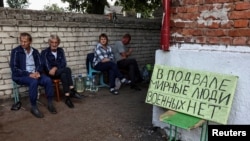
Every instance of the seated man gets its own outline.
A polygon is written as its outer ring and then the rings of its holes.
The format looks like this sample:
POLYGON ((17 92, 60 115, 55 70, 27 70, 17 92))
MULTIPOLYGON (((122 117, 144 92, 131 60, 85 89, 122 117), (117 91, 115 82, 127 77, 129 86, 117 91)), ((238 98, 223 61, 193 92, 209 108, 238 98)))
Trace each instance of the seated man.
POLYGON ((119 94, 118 90, 114 88, 116 87, 115 84, 116 78, 120 79, 121 83, 129 84, 130 82, 122 75, 118 69, 117 65, 114 61, 114 56, 113 54, 110 46, 108 46, 108 38, 106 34, 102 33, 99 37, 99 42, 96 47, 95 49, 93 63, 94 69, 98 70, 99 71, 107 71, 109 74, 110 92, 115 95, 119 94))
POLYGON ((48 101, 48 109, 52 114, 56 114, 57 112, 55 108, 52 103, 54 94, 52 81, 49 77, 44 74, 42 74, 43 68, 41 62, 40 54, 39 54, 38 50, 30 46, 32 39, 31 35, 28 33, 21 33, 20 36, 20 45, 13 49, 11 51, 10 65, 12 73, 12 78, 16 83, 20 85, 24 85, 29 87, 29 95, 31 106, 31 112, 35 117, 39 118, 43 118, 44 116, 40 111, 37 106, 38 89, 38 85, 44 86, 48 101))
POLYGON ((61 80, 63 88, 63 91, 66 97, 65 104, 70 108, 74 108, 74 104, 72 102, 70 98, 70 96, 75 98, 80 99, 82 98, 80 94, 78 94, 74 88, 72 77, 71 69, 68 67, 67 66, 65 54, 63 48, 59 47, 60 42, 60 38, 56 35, 51 35, 48 41, 49 43, 49 47, 43 50, 41 54, 42 56, 42 60, 45 66, 45 70, 48 75, 53 78, 58 78, 61 80))
POLYGON ((130 43, 131 39, 131 35, 129 34, 125 34, 122 39, 121 41, 116 41, 113 47, 112 48, 113 54, 114 52, 116 62, 119 69, 123 69, 129 72, 128 73, 128 74, 131 81, 131 89, 133 89, 138 91, 142 90, 136 85, 136 82, 141 82, 142 80, 141 74, 136 60, 133 58, 129 58, 129 57, 132 53, 132 48, 129 48, 125 45, 127 45, 130 43))

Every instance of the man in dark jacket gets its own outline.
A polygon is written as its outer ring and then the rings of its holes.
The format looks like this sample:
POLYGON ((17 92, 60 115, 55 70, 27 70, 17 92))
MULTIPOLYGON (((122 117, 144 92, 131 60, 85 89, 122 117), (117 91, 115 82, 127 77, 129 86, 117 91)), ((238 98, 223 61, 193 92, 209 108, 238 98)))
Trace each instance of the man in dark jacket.
POLYGON ((20 85, 24 85, 29 87, 29 96, 31 104, 31 112, 35 117, 39 118, 43 118, 44 116, 40 111, 37 106, 38 86, 39 85, 44 86, 46 95, 47 95, 48 101, 48 109, 52 114, 56 114, 57 112, 55 108, 52 103, 54 94, 52 81, 49 77, 44 74, 42 74, 43 68, 40 56, 38 50, 30 46, 32 39, 31 35, 28 33, 21 33, 20 36, 20 45, 15 48, 11 51, 10 65, 12 73, 12 80, 16 82, 16 83, 20 85))
POLYGON ((59 36, 55 35, 51 35, 48 42, 49 42, 49 47, 43 50, 41 54, 42 55, 43 65, 44 63, 46 73, 53 78, 58 78, 61 80, 63 88, 64 93, 66 97, 65 104, 70 108, 74 108, 74 104, 72 102, 70 98, 70 96, 75 98, 80 99, 82 98, 80 94, 78 94, 74 88, 72 77, 72 73, 70 68, 68 67, 67 66, 65 54, 63 48, 59 47, 60 41, 60 40, 59 36))

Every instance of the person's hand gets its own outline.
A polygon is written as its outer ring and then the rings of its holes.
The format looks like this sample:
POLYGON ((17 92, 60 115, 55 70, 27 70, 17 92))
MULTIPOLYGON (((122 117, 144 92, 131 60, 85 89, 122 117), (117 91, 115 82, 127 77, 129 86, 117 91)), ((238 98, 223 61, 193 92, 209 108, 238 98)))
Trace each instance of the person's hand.
POLYGON ((36 74, 34 73, 30 73, 29 76, 30 77, 35 79, 36 78, 36 74))
POLYGON ((40 73, 39 72, 36 72, 32 73, 29 75, 31 78, 38 79, 40 78, 40 73))
POLYGON ((39 72, 35 72, 35 75, 36 79, 40 78, 40 73, 39 72))
POLYGON ((109 58, 105 58, 101 61, 104 62, 109 62, 111 60, 109 58))
POLYGON ((132 54, 133 49, 132 48, 128 48, 127 52, 126 53, 126 58, 132 54))
POLYGON ((57 69, 57 67, 53 67, 49 72, 49 75, 54 76, 57 69))

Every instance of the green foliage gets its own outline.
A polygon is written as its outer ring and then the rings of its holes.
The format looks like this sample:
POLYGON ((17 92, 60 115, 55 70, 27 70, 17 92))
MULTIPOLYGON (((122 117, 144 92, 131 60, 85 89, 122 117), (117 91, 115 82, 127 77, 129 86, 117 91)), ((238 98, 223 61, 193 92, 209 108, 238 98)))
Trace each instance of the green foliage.
POLYGON ((69 3, 69 5, 68 10, 74 12, 84 13, 99 14, 103 14, 104 12, 104 8, 106 4, 109 8, 109 5, 107 1, 108 0, 62 0, 60 1, 69 3))
POLYGON ((156 9, 160 6, 161 2, 160 0, 118 0, 115 3, 115 5, 124 7, 123 8, 123 11, 135 11, 141 13, 142 13, 143 17, 150 17, 150 16, 153 12, 156 9))
POLYGON ((24 9, 25 8, 29 6, 29 3, 28 2, 30 1, 26 0, 7 0, 7 2, 10 8, 24 9))
POLYGON ((45 5, 44 8, 45 11, 51 11, 60 12, 64 12, 65 11, 64 8, 59 7, 57 4, 53 4, 51 5, 45 5))

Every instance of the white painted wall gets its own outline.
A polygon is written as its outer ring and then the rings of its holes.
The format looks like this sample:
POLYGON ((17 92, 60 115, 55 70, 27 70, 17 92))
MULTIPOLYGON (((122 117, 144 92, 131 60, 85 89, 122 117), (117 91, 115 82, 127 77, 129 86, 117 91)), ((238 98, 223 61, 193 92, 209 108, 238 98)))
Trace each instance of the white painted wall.
MULTIPOLYGON (((187 44, 181 44, 183 45, 174 46, 170 47, 170 51, 165 52, 161 50, 156 50, 155 64, 179 67, 195 70, 207 71, 226 74, 234 75, 239 77, 236 90, 233 101, 231 110, 228 121, 228 124, 250 124, 250 116, 249 112, 250 106, 250 94, 249 90, 250 86, 250 48, 246 46, 215 46, 187 44)), ((200 136, 201 128, 198 128, 190 131, 184 130, 178 130, 178 138, 182 141, 200 141, 200 136)), ((164 128, 168 135, 169 131, 169 125, 159 121, 159 116, 167 110, 157 106, 153 106, 153 117, 152 122, 154 126, 164 128)), ((209 122, 209 124, 218 124, 213 122, 209 122)))

